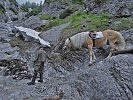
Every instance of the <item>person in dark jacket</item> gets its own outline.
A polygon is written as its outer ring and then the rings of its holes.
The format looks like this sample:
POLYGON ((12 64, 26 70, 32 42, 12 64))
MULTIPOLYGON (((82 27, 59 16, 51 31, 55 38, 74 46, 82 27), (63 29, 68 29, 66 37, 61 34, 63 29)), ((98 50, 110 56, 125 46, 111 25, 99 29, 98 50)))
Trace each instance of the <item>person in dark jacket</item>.
POLYGON ((35 84, 35 80, 36 80, 38 74, 39 74, 39 78, 38 82, 44 83, 43 82, 43 76, 44 64, 46 61, 46 53, 43 48, 44 47, 40 47, 35 54, 34 58, 33 56, 34 68, 34 74, 32 78, 31 82, 27 83, 29 85, 34 85, 35 84))

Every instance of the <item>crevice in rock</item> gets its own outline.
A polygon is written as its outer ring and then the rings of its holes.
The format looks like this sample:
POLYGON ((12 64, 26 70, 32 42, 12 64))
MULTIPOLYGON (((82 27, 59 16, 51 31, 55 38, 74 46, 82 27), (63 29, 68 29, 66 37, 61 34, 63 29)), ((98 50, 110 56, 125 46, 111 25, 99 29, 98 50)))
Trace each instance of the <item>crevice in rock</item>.
MULTIPOLYGON (((123 91, 120 90, 119 87, 117 87, 122 97, 124 92, 124 96, 125 94, 127 98, 129 100, 131 100, 131 99, 127 91, 127 87, 128 89, 129 91, 129 89, 125 83, 124 84, 124 79, 121 74, 121 71, 115 67, 111 67, 110 70, 111 74, 115 80, 116 82, 120 87, 123 91)), ((132 93, 132 92, 131 91, 131 93, 132 93)))

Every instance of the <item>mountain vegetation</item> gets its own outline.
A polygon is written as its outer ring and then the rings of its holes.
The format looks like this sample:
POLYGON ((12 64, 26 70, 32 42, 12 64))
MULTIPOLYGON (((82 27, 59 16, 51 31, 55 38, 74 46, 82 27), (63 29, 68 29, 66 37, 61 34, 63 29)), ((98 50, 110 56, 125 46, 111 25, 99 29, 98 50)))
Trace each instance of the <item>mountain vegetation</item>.
POLYGON ((35 15, 39 14, 42 10, 42 5, 43 5, 41 1, 40 4, 36 4, 35 2, 31 3, 28 1, 27 2, 21 5, 21 9, 25 12, 28 12, 29 16, 35 15), (31 9, 31 11, 28 10, 31 9))

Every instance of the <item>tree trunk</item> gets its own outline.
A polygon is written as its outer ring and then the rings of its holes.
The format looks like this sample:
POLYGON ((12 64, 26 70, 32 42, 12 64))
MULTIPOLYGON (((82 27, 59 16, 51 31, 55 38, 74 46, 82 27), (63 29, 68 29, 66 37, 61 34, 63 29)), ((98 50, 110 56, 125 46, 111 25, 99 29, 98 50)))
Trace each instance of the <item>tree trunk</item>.
POLYGON ((114 52, 115 55, 122 54, 133 54, 133 48, 130 49, 122 50, 114 52))

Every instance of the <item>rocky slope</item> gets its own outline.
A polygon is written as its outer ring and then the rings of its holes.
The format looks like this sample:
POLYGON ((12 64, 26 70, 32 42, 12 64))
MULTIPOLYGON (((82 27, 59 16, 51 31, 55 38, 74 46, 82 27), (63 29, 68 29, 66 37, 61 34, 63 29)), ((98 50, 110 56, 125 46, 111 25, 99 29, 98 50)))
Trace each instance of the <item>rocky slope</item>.
POLYGON ((43 5, 43 13, 47 14, 51 14, 55 15, 60 14, 66 9, 70 7, 71 3, 70 0, 65 1, 67 0, 53 0, 55 1, 51 0, 46 0, 43 5))
POLYGON ((17 5, 19 4, 15 1, 17 0, 1 0, 0 3, 0 22, 8 22, 10 20, 11 21, 24 20, 25 18, 26 13, 24 12, 20 9, 20 5, 17 5))
POLYGON ((86 9, 86 10, 91 11, 97 14, 104 12, 111 14, 114 16, 121 17, 132 16, 133 14, 133 9, 132 4, 133 6, 133 1, 131 0, 121 0, 123 1, 119 0, 112 0, 114 1, 110 0, 84 0, 84 5, 86 9))
MULTIPOLYGON (((80 4, 82 4, 82 6, 78 5, 79 6, 78 9, 81 10, 79 9, 84 9, 88 12, 93 12, 94 14, 107 13, 108 13, 114 16, 119 17, 128 17, 133 15, 133 9, 132 4, 133 6, 133 1, 131 0, 112 0, 114 1, 110 0, 83 0, 83 2, 79 0, 80 4)), ((72 0, 73 1, 67 0, 69 1, 63 0, 65 1, 61 0, 55 1, 50 0, 46 0, 46 2, 44 2, 43 11, 43 13, 48 14, 61 14, 65 9, 70 8, 71 10, 74 1, 72 0)))
MULTIPOLYGON (((32 17, 23 21, 14 21, 9 23, 4 23, 5 21, 0 23, 0 82, 0 100, 25 100, 23 99, 32 100, 42 100, 46 96, 52 96, 57 95, 57 91, 63 90, 64 92, 63 100, 132 100, 133 98, 133 58, 132 54, 122 54, 114 56, 109 59, 105 59, 109 51, 108 45, 104 47, 104 51, 97 48, 93 48, 97 58, 97 62, 91 66, 88 65, 89 58, 87 49, 83 48, 82 50, 72 51, 66 54, 62 51, 57 49, 57 52, 52 52, 54 47, 50 48, 46 48, 46 51, 49 57, 49 58, 45 64, 44 73, 44 83, 38 83, 37 80, 35 86, 28 86, 26 82, 29 82, 31 77, 33 73, 33 67, 32 56, 38 47, 38 42, 32 38, 28 38, 24 37, 25 32, 21 32, 14 28, 14 26, 18 26, 22 25, 26 27, 34 29, 36 26, 41 25, 41 21, 36 17, 32 17), (35 23, 34 27, 32 23, 35 23)), ((53 46, 57 45, 59 36, 62 29, 66 27, 69 23, 52 28, 53 29, 41 33, 40 35, 43 39, 47 39, 53 46)), ((126 44, 126 48, 133 48, 133 29, 120 31, 124 37, 126 44)))
MULTIPOLYGON (((27 83, 31 77, 31 74, 33 70, 33 64, 31 61, 31 55, 35 52, 38 45, 34 42, 24 42, 21 40, 22 41, 18 44, 19 48, 12 48, 8 43, 8 42, 3 44, 3 41, 0 46, 1 47, 3 47, 1 53, 1 54, 5 54, 6 56, 0 58, 8 57, 4 61, 14 62, 14 63, 5 66, 1 64, 1 71, 2 75, 11 75, 9 76, 1 76, 0 80, 0 94, 1 100, 8 100, 12 99, 21 100, 25 99, 40 100, 46 96, 51 96, 56 95, 59 90, 63 90, 65 94, 64 95, 63 100, 69 100, 67 99, 76 100, 97 100, 95 99, 102 100, 112 100, 116 99, 123 100, 131 100, 133 99, 132 84, 133 79, 132 78, 133 69, 132 54, 123 54, 115 56, 114 56, 110 59, 105 59, 108 53, 108 50, 106 46, 105 48, 106 52, 95 48, 94 50, 96 54, 98 61, 97 63, 92 66, 89 66, 88 63, 89 58, 86 49, 82 49, 81 51, 72 51, 67 54, 59 53, 55 53, 49 54, 50 59, 48 61, 44 70, 44 83, 41 84, 36 81, 36 84, 33 86, 28 86, 27 83), (26 50, 26 51, 21 52, 22 48, 19 44, 23 44, 26 50), (18 63, 22 63, 26 64, 24 63, 25 61, 28 68, 28 69, 22 65, 18 64, 18 63), (12 59, 16 59, 15 56, 19 59, 16 66, 14 60, 12 59), (15 69, 16 74, 11 72, 15 72, 9 68, 15 69), (16 53, 14 57, 12 52, 16 53), (4 66, 6 70, 3 69, 4 66), (22 70, 17 70, 18 68, 22 70), (11 79, 14 78, 15 80, 11 79), (6 48, 11 48, 9 49, 6 48)), ((133 46, 133 37, 132 39, 133 33, 133 29, 132 29, 125 31, 121 31, 126 41, 126 48, 132 48, 133 46)), ((48 31, 47 34, 52 32, 53 31, 58 33, 61 27, 56 27, 51 30, 48 31)))

